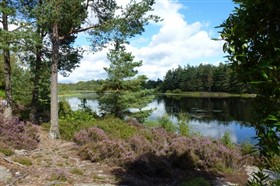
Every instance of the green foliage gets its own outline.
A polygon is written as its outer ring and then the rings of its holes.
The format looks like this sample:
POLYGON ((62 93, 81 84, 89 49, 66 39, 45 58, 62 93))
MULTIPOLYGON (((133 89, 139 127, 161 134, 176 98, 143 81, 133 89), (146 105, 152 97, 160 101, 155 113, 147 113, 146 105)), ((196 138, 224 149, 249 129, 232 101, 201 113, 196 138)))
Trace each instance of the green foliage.
POLYGON ((168 93, 179 94, 183 91, 184 92, 223 92, 238 93, 242 93, 246 92, 248 93, 252 93, 251 87, 244 83, 243 83, 237 79, 236 75, 229 65, 224 64, 220 63, 219 66, 207 65, 200 64, 199 66, 192 66, 188 65, 184 67, 179 66, 175 69, 169 70, 166 74, 164 79, 159 88, 164 92, 168 93))
POLYGON ((169 116, 166 114, 165 113, 162 117, 158 118, 158 120, 160 127, 161 127, 167 131, 170 132, 175 132, 176 130, 176 126, 172 123, 174 122, 170 121, 169 116))
POLYGON ((31 159, 27 157, 16 157, 12 159, 14 160, 13 161, 17 162, 23 165, 30 166, 33 164, 31 159))
POLYGON ((276 155, 268 159, 266 159, 266 163, 270 170, 274 171, 278 173, 280 173, 280 156, 276 155))
POLYGON ((254 144, 253 146, 249 141, 245 141, 240 144, 240 149, 243 155, 246 155, 251 154, 256 151, 255 146, 254 148, 254 144))
POLYGON ((79 111, 74 111, 59 120, 60 126, 60 134, 63 139, 68 140, 72 140, 75 133, 76 132, 80 131, 81 129, 90 127, 95 125, 96 119, 95 119, 93 114, 78 110, 79 111))
POLYGON ((83 175, 84 173, 81 169, 75 168, 70 171, 72 174, 80 175, 83 175))
POLYGON ((182 93, 181 89, 178 89, 178 88, 174 90, 173 89, 172 93, 177 94, 178 94, 182 93))
POLYGON ((146 110, 142 109, 148 105, 153 98, 149 90, 142 90, 142 86, 147 78, 144 76, 139 76, 135 77, 138 72, 134 69, 142 66, 142 61, 138 62, 134 62, 134 56, 130 53, 126 52, 123 43, 120 43, 120 41, 116 41, 113 50, 112 48, 106 57, 112 62, 109 68, 105 68, 105 70, 108 74, 108 77, 102 86, 101 90, 97 93, 100 95, 99 99, 100 109, 104 115, 109 114, 113 115, 122 119, 126 117, 133 117, 142 122, 151 113, 152 109, 146 110))
POLYGON ((110 136, 117 139, 127 139, 132 136, 136 134, 138 131, 134 126, 130 125, 129 125, 124 121, 118 118, 115 118, 111 116, 108 116, 103 119, 98 121, 95 125, 103 130, 110 136))
POLYGON ((20 66, 21 65, 17 63, 15 64, 14 64, 12 72, 12 82, 13 86, 12 88, 14 101, 25 106, 30 105, 31 101, 32 91, 32 84, 30 80, 31 78, 31 74, 29 70, 24 68, 20 66))
POLYGON ((0 89, 0 98, 5 98, 5 92, 4 91, 0 89))
POLYGON ((14 151, 8 146, 2 142, 0 142, 0 153, 2 153, 6 156, 10 156, 14 154, 14 151))
POLYGON ((148 120, 144 122, 143 125, 148 128, 153 128, 161 126, 160 125, 158 121, 150 120, 148 120))
POLYGON ((234 70, 239 78, 244 82, 249 83, 253 86, 257 93, 256 106, 256 116, 254 124, 259 140, 259 145, 261 154, 268 157, 273 157, 275 154, 280 155, 280 149, 279 145, 280 137, 278 134, 280 130, 280 114, 279 110, 280 106, 280 75, 279 60, 280 56, 279 43, 280 38, 279 31, 280 22, 278 18, 280 16, 280 12, 276 7, 280 6, 279 1, 273 0, 268 3, 264 0, 256 1, 252 0, 242 1, 233 1, 239 5, 235 10, 221 26, 223 29, 221 33, 223 40, 225 40, 224 51, 228 53, 228 58, 234 70))
POLYGON ((233 148, 235 145, 231 138, 230 132, 228 131, 227 130, 221 138, 221 142, 226 146, 229 148, 233 148))
POLYGON ((206 178, 200 177, 194 177, 196 178, 191 178, 185 181, 180 185, 183 186, 209 186, 211 185, 210 182, 205 179, 206 178))
POLYGON ((189 124, 190 116, 186 113, 180 112, 179 114, 178 121, 179 131, 180 135, 185 136, 189 136, 190 134, 190 129, 189 124))
POLYGON ((70 104, 65 100, 61 100, 61 102, 60 100, 58 104, 59 108, 59 116, 60 118, 65 117, 67 117, 67 115, 71 115, 72 114, 72 110, 70 104))
POLYGON ((268 175, 262 172, 264 171, 261 170, 257 172, 254 172, 253 175, 253 179, 249 180, 247 184, 249 186, 258 186, 269 185, 267 184, 269 180, 269 175, 268 175))

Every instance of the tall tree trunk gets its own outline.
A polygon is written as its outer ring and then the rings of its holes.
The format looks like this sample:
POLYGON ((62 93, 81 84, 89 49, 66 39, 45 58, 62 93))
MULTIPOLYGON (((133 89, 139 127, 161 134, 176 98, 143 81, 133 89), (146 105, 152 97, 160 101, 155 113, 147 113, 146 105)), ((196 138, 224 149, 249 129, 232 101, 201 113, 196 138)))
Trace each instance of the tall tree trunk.
MULTIPOLYGON (((3 50, 4 62, 4 66, 5 84, 5 89, 6 99, 7 103, 4 112, 4 116, 7 118, 11 118, 12 116, 12 98, 11 79, 11 73, 10 56, 9 43, 6 38, 5 44, 7 44, 3 50)), ((3 12, 2 15, 2 20, 3 28, 6 32, 10 31, 8 29, 8 15, 3 12)), ((7 2, 6 0, 3 1, 4 6, 4 8, 7 2)))
POLYGON ((41 67, 41 62, 42 64, 41 57, 41 48, 42 47, 38 46, 36 48, 36 57, 34 73, 35 77, 34 75, 33 87, 32 94, 31 111, 29 117, 31 122, 33 123, 37 123, 38 121, 38 112, 39 88, 40 73, 41 67))
POLYGON ((54 24, 52 32, 52 52, 51 77, 51 125, 49 133, 49 137, 52 139, 58 139, 60 136, 58 125, 58 70, 59 50, 59 44, 58 25, 56 24, 54 24))

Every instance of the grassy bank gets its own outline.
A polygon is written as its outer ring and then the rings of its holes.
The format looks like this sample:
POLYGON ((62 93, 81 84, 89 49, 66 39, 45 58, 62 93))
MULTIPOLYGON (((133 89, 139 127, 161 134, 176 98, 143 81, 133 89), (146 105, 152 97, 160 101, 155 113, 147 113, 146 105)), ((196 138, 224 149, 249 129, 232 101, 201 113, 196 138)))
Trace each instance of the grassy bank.
POLYGON ((221 98, 232 97, 249 98, 253 98, 257 96, 254 94, 237 94, 233 93, 217 92, 167 92, 165 93, 158 93, 158 95, 174 96, 178 96, 195 97, 214 97, 221 98))
POLYGON ((72 97, 77 96, 75 97, 83 96, 87 94, 92 94, 96 92, 92 90, 75 90, 73 91, 60 91, 58 94, 59 97, 72 97))
MULTIPOLYGON (((254 94, 240 94, 234 93, 216 92, 189 92, 171 91, 173 92, 169 91, 165 93, 155 93, 156 95, 175 96, 195 97, 212 97, 221 98, 232 97, 249 98, 253 98, 257 96, 254 94)), ((91 94, 96 92, 92 90, 76 90, 74 91, 63 91, 59 92, 59 96, 62 97, 68 97, 79 96, 83 96, 86 94, 91 94)))

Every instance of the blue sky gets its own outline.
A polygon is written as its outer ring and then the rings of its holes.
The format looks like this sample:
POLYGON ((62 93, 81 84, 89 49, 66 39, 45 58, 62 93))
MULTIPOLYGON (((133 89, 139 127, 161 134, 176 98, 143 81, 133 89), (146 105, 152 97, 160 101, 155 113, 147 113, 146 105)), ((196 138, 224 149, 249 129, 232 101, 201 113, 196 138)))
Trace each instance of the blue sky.
MULTIPOLYGON (((185 66, 188 64, 195 66, 201 63, 206 64, 211 64, 216 65, 227 60, 222 56, 226 55, 222 51, 223 41, 213 41, 212 38, 219 38, 218 29, 215 27, 221 24, 229 15, 233 10, 235 5, 229 0, 156 0, 153 13, 164 19, 159 23, 152 23, 145 27, 145 32, 141 35, 131 39, 130 45, 126 48, 135 56, 136 60, 142 60, 143 64, 138 70, 140 74, 145 74, 148 78, 156 80, 158 78, 163 79, 167 70, 178 67, 178 65, 185 66)), ((85 52, 79 68, 75 69, 68 77, 59 76, 59 82, 64 83, 102 79, 106 79, 106 74, 103 68, 108 67, 110 63, 106 58, 107 48, 97 53, 85 52)), ((85 34, 80 34, 75 44, 84 48, 89 48, 85 34)), ((118 0, 119 5, 125 5, 129 0, 118 0)))

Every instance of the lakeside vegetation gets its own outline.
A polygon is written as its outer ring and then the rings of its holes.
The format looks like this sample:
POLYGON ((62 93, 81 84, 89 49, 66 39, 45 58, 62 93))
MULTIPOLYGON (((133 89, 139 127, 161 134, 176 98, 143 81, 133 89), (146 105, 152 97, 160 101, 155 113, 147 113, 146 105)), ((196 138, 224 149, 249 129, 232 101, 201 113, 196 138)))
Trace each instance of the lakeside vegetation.
MULTIPOLYGON (((223 49, 228 54, 229 64, 188 66, 169 69, 162 80, 149 80, 143 75, 137 76, 137 71, 133 68, 141 66, 142 62, 134 62, 133 54, 125 52, 125 46, 130 38, 144 31, 144 26, 151 22, 157 22, 161 19, 152 13, 154 0, 133 1, 125 7, 119 7, 115 1, 102 1, 86 3, 82 0, 54 1, 11 1, 3 0, 0 4, 0 32, 0 60, 1 70, 0 95, 4 100, 1 105, 0 122, 0 152, 6 163, 0 162, 7 167, 11 163, 15 181, 21 182, 18 178, 17 170, 23 171, 21 165, 32 166, 32 158, 7 160, 5 156, 12 156, 19 150, 24 149, 32 153, 47 141, 48 137, 43 133, 44 138, 39 138, 38 132, 42 125, 49 130, 49 139, 61 138, 76 143, 79 156, 75 161, 79 162, 80 158, 119 167, 126 172, 146 178, 151 184, 155 180, 169 178, 169 183, 178 182, 187 184, 193 177, 183 177, 189 170, 196 176, 202 177, 198 169, 208 174, 213 172, 215 176, 221 174, 233 174, 252 161, 261 168, 266 168, 280 172, 279 158, 280 154, 280 124, 280 70, 279 66, 280 52, 279 34, 280 22, 279 0, 273 0, 268 3, 263 0, 233 0, 239 5, 230 16, 221 25, 221 37, 225 43, 223 49), (144 123, 148 113, 143 109, 152 98, 152 93, 169 95, 210 96, 247 96, 256 94, 253 126, 257 134, 257 156, 251 153, 252 149, 249 145, 238 146, 232 143, 227 133, 220 141, 191 134, 189 129, 187 116, 180 116, 179 125, 176 126, 164 116, 155 123, 144 123), (92 43, 92 51, 95 52, 112 42, 116 49, 107 53, 112 65, 105 69, 109 77, 105 80, 95 80, 66 85, 60 83, 61 94, 96 91, 102 104, 102 116, 100 117, 84 105, 82 110, 72 111, 68 105, 57 100, 58 87, 57 80, 58 71, 65 75, 77 67, 82 57, 82 50, 73 46, 77 34, 88 30, 92 43), (90 10, 97 19, 96 24, 83 28, 90 10), (20 25, 15 29, 8 29, 12 25, 20 25), (177 178, 177 169, 183 174, 177 178), (134 107, 139 115, 129 109, 134 107)), ((247 185, 267 185, 268 177, 261 172, 254 173, 254 179, 249 181, 247 185)), ((60 172, 59 177, 53 174, 49 180, 65 181, 69 184, 66 173, 60 172)), ((53 153, 58 149, 52 149, 47 165, 41 164, 42 168, 46 166, 53 167, 53 153)), ((27 172, 21 179, 28 179, 33 172, 27 172)), ((208 177, 203 177, 202 183, 210 181, 208 177)), ((280 183, 276 182, 271 181, 272 186, 280 183)), ((56 147, 57 143, 53 141, 52 146, 56 147)), ((68 165, 64 162, 61 167, 68 165)))
MULTIPOLYGON (((244 93, 240 94, 234 93, 216 92, 179 92, 175 91, 171 92, 169 91, 165 93, 152 93, 156 96, 160 96, 163 95, 168 96, 187 97, 208 98, 206 97, 219 98, 236 97, 243 98, 255 98, 256 96, 256 94, 248 94, 244 93)), ((98 95, 97 96, 96 91, 91 90, 87 90, 81 91, 77 90, 75 91, 69 91, 59 92, 58 96, 63 98, 72 97, 80 97, 84 98, 88 96, 89 96, 91 99, 93 95, 96 95, 96 99, 98 95)))

